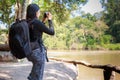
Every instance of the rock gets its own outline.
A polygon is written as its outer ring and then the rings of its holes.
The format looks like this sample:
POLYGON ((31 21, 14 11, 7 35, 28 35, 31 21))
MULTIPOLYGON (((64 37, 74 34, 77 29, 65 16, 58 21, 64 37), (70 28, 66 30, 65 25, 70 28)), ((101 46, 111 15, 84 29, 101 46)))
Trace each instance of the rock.
POLYGON ((17 59, 9 52, 3 51, 1 52, 0 53, 0 62, 6 62, 17 61, 17 59))
POLYGON ((10 76, 9 75, 4 73, 0 73, 0 80, 12 80, 10 76))
MULTIPOLYGON (((75 66, 72 64, 64 63, 60 62, 56 62, 50 61, 52 62, 47 62, 45 66, 44 79, 42 80, 78 80, 76 79, 78 74, 77 75, 77 70, 75 66)), ((21 62, 15 63, 0 63, 1 64, 0 67, 0 80, 27 80, 27 76, 28 76, 31 70, 32 66, 32 64, 26 60, 21 62)))
POLYGON ((77 75, 77 71, 75 66, 71 64, 64 63, 58 62, 51 62, 47 63, 47 65, 45 67, 45 72, 44 79, 42 80, 76 80, 77 75))

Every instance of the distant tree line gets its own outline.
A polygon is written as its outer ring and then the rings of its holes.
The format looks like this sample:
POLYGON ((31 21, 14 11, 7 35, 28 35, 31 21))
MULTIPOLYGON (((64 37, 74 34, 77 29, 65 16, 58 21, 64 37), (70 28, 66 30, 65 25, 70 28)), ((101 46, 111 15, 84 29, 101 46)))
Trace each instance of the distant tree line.
MULTIPOLYGON (((55 32, 56 32, 55 36, 51 37, 47 36, 49 35, 44 35, 43 38, 44 42, 48 49, 63 49, 68 50, 72 49, 72 50, 91 49, 91 50, 98 49, 104 49, 119 50, 120 48, 120 44, 119 46, 120 40, 120 9, 119 4, 120 6, 120 1, 118 0, 100 0, 102 5, 103 5, 104 11, 100 12, 101 13, 96 13, 93 15, 92 15, 89 13, 85 13, 82 11, 80 11, 77 13, 81 15, 79 16, 73 16, 71 15, 72 13, 80 8, 80 5, 84 5, 86 4, 88 0, 34 0, 33 3, 39 4, 41 12, 41 15, 40 20, 43 16, 42 14, 47 11, 50 11, 53 15, 53 20, 55 28, 55 32)), ((16 18, 19 18, 24 19, 26 13, 25 13, 27 5, 33 1, 31 0, 1 0, 0 3, 0 21, 7 24, 7 32, 9 29, 10 24, 14 22, 16 18)), ((1 34, 5 31, 6 33, 6 30, 1 30, 0 33, 1 34)))

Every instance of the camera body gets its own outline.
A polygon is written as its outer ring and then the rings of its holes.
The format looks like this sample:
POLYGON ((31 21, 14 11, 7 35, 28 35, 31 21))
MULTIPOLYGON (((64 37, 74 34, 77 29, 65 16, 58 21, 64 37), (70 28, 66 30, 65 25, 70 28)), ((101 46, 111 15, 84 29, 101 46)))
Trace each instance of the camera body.
POLYGON ((44 14, 44 18, 45 18, 49 17, 47 16, 49 12, 45 12, 44 14))

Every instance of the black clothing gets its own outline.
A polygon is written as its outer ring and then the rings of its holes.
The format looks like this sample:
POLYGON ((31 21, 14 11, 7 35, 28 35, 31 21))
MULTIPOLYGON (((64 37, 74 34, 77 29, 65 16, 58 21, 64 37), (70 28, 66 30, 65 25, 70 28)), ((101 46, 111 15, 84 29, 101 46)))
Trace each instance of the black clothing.
MULTIPOLYGON (((29 27, 30 31, 30 42, 32 43, 33 42, 37 42, 41 45, 42 44, 43 46, 42 36, 43 32, 49 34, 50 35, 54 35, 55 31, 54 33, 54 28, 52 22, 52 20, 48 20, 49 28, 43 23, 39 20, 38 20, 36 17, 30 25, 30 29, 29 27)), ((37 49, 37 46, 36 47, 37 49)), ((34 48, 35 48, 35 47, 34 46, 34 48)))
POLYGON ((27 15, 27 19, 29 26, 30 36, 30 40, 32 51, 32 52, 28 57, 27 55, 27 59, 33 63, 33 66, 30 74, 29 75, 28 79, 31 80, 43 80, 44 67, 47 55, 46 52, 45 46, 43 45, 42 36, 43 32, 48 34, 50 35, 54 35, 54 28, 51 20, 48 20, 49 26, 50 27, 45 26, 45 24, 41 22, 41 21, 37 19, 37 15, 36 13, 38 12, 39 8, 39 6, 35 4, 30 4, 27 8, 27 13, 26 17, 27 15))

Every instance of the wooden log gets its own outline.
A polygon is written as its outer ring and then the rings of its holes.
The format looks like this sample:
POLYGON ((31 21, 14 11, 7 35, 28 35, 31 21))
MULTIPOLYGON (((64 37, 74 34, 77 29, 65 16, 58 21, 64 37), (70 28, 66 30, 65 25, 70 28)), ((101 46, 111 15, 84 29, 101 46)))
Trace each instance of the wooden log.
POLYGON ((89 63, 87 63, 83 61, 77 61, 65 60, 53 58, 49 58, 49 59, 59 61, 70 63, 77 65, 78 64, 84 65, 84 66, 92 68, 96 68, 105 70, 109 70, 114 71, 120 74, 120 66, 115 66, 110 64, 106 65, 93 65, 89 63))
POLYGON ((104 80, 115 80, 115 72, 111 70, 105 70, 103 71, 104 75, 104 80))
POLYGON ((9 44, 0 44, 0 51, 10 51, 9 44))

